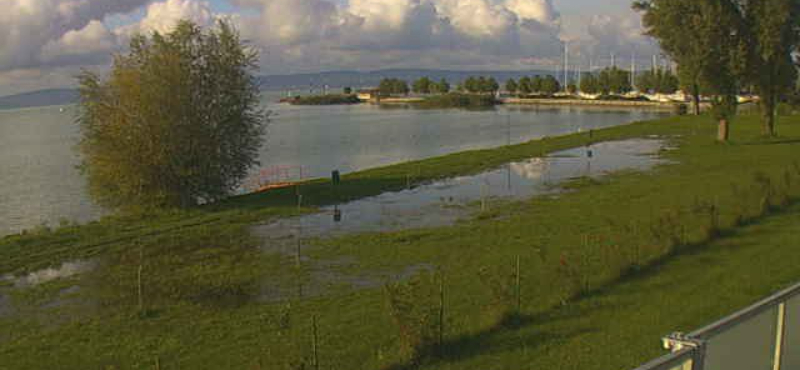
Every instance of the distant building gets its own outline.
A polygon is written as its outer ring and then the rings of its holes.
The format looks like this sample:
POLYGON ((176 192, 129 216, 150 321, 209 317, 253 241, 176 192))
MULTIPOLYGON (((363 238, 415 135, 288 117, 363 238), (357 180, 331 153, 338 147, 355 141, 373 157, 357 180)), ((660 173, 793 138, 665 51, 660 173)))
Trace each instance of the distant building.
POLYGON ((377 89, 361 89, 363 90, 358 90, 356 93, 359 100, 365 101, 369 101, 376 100, 379 98, 379 90, 377 89))

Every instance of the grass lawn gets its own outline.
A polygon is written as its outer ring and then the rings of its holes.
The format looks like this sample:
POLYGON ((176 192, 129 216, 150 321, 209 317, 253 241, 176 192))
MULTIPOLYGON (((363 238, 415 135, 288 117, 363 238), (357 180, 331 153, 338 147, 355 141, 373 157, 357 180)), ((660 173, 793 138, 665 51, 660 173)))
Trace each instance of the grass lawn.
POLYGON ((292 369, 313 367, 312 322, 317 322, 317 358, 321 369, 544 369, 631 369, 660 353, 659 337, 677 330, 688 331, 731 312, 800 279, 800 249, 795 246, 800 218, 800 117, 782 117, 779 139, 760 139, 757 116, 743 116, 734 123, 732 143, 714 143, 715 127, 708 117, 677 117, 596 131, 593 136, 578 134, 490 150, 466 152, 346 175, 338 192, 323 180, 311 181, 298 188, 240 197, 216 206, 166 214, 111 218, 91 224, 0 239, 0 273, 23 273, 77 259, 96 261, 93 271, 29 288, 18 288, 0 280, 0 290, 14 306, 6 315, 0 298, 0 369, 85 368, 162 369, 292 369), (264 253, 257 246, 264 243, 247 232, 254 221, 311 211, 318 206, 404 188, 409 177, 418 182, 487 170, 509 162, 598 141, 651 136, 669 137, 677 149, 662 154, 674 162, 645 173, 626 171, 597 180, 579 179, 569 183, 570 193, 516 202, 496 202, 470 219, 453 226, 387 233, 363 234, 310 242, 300 268, 292 256, 264 253), (400 282, 358 286, 357 281, 382 281, 411 267, 422 266, 424 271, 400 282), (302 193, 306 208, 296 209, 297 191, 302 193))

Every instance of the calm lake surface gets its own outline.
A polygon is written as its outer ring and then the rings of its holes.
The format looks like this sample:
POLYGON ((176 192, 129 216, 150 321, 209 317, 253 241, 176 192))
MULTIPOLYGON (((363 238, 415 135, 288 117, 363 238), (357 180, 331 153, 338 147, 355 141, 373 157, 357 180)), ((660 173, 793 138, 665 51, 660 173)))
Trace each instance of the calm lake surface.
MULTIPOLYGON (((333 169, 347 172, 466 150, 501 146, 509 142, 518 143, 545 136, 554 136, 577 131, 606 127, 659 117, 665 113, 643 110, 615 110, 567 107, 503 107, 489 111, 433 110, 417 110, 400 107, 384 108, 371 105, 304 107, 276 104, 277 94, 265 94, 264 103, 273 114, 261 156, 261 170, 254 170, 254 179, 245 184, 246 189, 260 179, 287 176, 293 178, 328 177, 333 169)), ((15 233, 44 224, 57 225, 59 221, 88 222, 103 215, 103 209, 92 204, 87 194, 85 180, 76 168, 80 161, 75 150, 80 131, 74 121, 76 110, 74 106, 12 110, 0 110, 0 235, 15 233)))

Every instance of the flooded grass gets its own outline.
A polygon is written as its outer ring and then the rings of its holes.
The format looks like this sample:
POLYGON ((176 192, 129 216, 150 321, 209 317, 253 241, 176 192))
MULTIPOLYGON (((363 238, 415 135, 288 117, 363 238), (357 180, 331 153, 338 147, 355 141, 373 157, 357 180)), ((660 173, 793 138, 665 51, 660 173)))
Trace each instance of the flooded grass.
MULTIPOLYGON (((734 310, 796 278, 800 251, 792 246, 800 212, 795 203, 798 179, 783 180, 796 157, 800 126, 786 126, 784 141, 759 140, 756 119, 743 118, 735 133, 741 137, 726 146, 713 143, 715 128, 703 118, 685 117, 595 132, 591 141, 586 134, 493 150, 467 153, 345 176, 336 195, 327 182, 311 183, 301 188, 310 207, 297 211, 294 190, 241 198, 219 209, 120 220, 0 240, 0 273, 25 278, 50 267, 57 278, 21 289, 10 279, 0 283, 0 311, 4 301, 13 305, 10 315, 0 315, 0 357, 13 369, 64 368, 153 368, 157 360, 162 368, 309 368, 313 332, 321 368, 351 369, 546 368, 596 369, 631 368, 659 352, 658 337, 672 330, 685 330, 734 310), (281 253, 264 253, 259 236, 250 234, 251 222, 269 215, 294 215, 391 191, 398 193, 424 189, 425 184, 441 183, 436 191, 447 192, 461 185, 437 181, 490 172, 518 162, 520 177, 571 189, 553 196, 496 198, 483 213, 446 226, 350 234, 332 238, 302 239, 299 265, 291 249, 281 253), (568 162, 585 160, 585 144, 645 137, 671 138, 678 146, 659 155, 671 165, 593 177, 580 172, 563 183, 539 174, 544 165, 532 157, 568 162), (388 307, 384 283, 409 282, 434 270, 439 286, 422 285, 423 298, 412 300, 408 309, 388 307), (418 330, 401 317, 407 311, 427 320, 438 308, 443 301, 443 341, 418 340, 412 334, 404 345, 400 329, 418 330), (509 293, 518 260, 520 310, 508 321, 509 293), (65 276, 65 261, 103 261, 85 272, 65 276), (413 173, 417 189, 407 190, 407 173, 413 173), (673 284, 679 281, 718 281, 722 284, 673 284), (296 294, 298 282, 306 284, 301 300, 296 294), (577 153, 546 155, 574 147, 577 153), (402 349, 410 345, 418 347, 410 356, 402 349), (715 240, 707 240, 713 227, 715 240)), ((436 201, 459 211, 475 209, 474 198, 467 205, 455 195, 443 194, 436 201)), ((594 159, 603 158, 602 147, 595 148, 594 159)))
MULTIPOLYGON (((419 184, 410 183, 407 189, 352 201, 337 205, 323 207, 320 212, 293 218, 287 218, 253 228, 253 234, 263 239, 265 250, 290 253, 297 238, 335 237, 355 233, 393 231, 450 225, 475 213, 476 204, 501 200, 520 200, 539 195, 554 194, 564 189, 558 186, 569 180, 585 177, 596 178, 618 171, 642 171, 667 162, 656 155, 668 147, 663 140, 649 139, 631 139, 629 140, 596 143, 585 147, 556 152, 546 157, 509 163, 498 168, 474 175, 457 177, 419 184)), ((478 209, 484 208, 486 204, 479 204, 478 209)))

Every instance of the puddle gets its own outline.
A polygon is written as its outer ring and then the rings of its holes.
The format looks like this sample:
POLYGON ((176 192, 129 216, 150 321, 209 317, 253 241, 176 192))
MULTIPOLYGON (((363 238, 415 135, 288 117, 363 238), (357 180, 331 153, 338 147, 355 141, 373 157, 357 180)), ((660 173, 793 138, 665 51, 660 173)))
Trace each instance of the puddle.
POLYGON ((252 228, 253 234, 265 241, 263 248, 269 252, 293 253, 297 238, 333 237, 353 233, 394 231, 408 229, 450 225, 472 213, 467 204, 494 199, 525 199, 533 196, 557 193, 556 185, 567 180, 585 176, 599 177, 618 170, 646 170, 666 161, 656 156, 660 150, 665 149, 665 141, 651 138, 597 143, 587 148, 578 148, 557 152, 545 158, 534 158, 524 161, 511 163, 494 170, 476 175, 457 177, 425 184, 403 191, 386 193, 376 196, 357 200, 336 206, 324 207, 321 212, 299 217, 282 219, 269 224, 257 225, 252 228))
POLYGON ((94 263, 90 261, 73 261, 64 263, 58 268, 48 268, 30 273, 24 276, 18 277, 11 275, 4 275, 1 279, 11 282, 17 288, 23 288, 32 287, 58 279, 71 277, 89 271, 94 267, 94 263))

